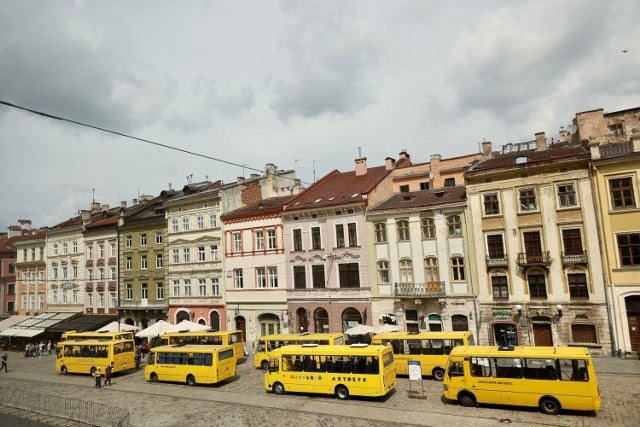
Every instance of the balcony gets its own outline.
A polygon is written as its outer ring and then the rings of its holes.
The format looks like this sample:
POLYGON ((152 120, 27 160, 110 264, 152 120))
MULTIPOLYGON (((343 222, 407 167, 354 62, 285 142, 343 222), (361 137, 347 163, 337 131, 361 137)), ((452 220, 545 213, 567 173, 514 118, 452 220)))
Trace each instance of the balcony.
POLYGON ((572 253, 562 252, 562 259, 564 266, 581 265, 588 265, 587 251, 583 251, 580 253, 572 253))
POLYGON ((118 309, 143 310, 163 310, 168 308, 168 303, 164 300, 149 300, 145 299, 140 301, 132 300, 128 300, 120 301, 118 305, 118 309))
POLYGON ((520 268, 539 267, 543 268, 548 269, 551 263, 551 260, 549 251, 544 252, 536 252, 530 253, 524 252, 518 253, 517 264, 520 268))
POLYGON ((508 266, 508 257, 504 254, 503 257, 498 257, 490 255, 486 255, 488 256, 486 258, 487 268, 507 268, 508 266))
POLYGON ((408 297, 412 298, 417 297, 440 297, 445 296, 445 281, 440 282, 414 283, 395 283, 395 296, 400 297, 408 297))

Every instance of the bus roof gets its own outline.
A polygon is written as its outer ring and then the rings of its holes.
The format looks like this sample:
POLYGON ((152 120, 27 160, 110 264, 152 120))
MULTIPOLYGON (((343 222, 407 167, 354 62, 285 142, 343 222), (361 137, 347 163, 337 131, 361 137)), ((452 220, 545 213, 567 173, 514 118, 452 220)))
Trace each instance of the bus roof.
POLYGON ((173 345, 168 345, 155 347, 150 350, 153 352, 212 352, 226 350, 233 350, 233 347, 230 345, 191 345, 175 344, 173 345))
POLYGON ((341 333, 303 333, 301 334, 274 334, 260 337, 260 340, 266 341, 271 340, 285 340, 283 341, 292 340, 309 340, 326 338, 331 337, 339 337, 344 335, 341 333))
POLYGON ((416 332, 408 332, 395 332, 377 333, 373 336, 372 340, 387 339, 431 339, 435 338, 442 339, 453 339, 465 336, 471 336, 473 332, 467 331, 433 331, 414 333, 416 332))
POLYGON ((319 345, 315 346, 299 345, 287 345, 274 350, 273 349, 272 355, 274 356, 290 354, 299 355, 303 355, 307 354, 312 355, 340 356, 341 355, 379 355, 385 352, 391 352, 392 350, 389 346, 377 345, 371 345, 363 346, 359 345, 355 346, 341 345, 319 345))
POLYGON ((488 346, 455 346, 451 353, 450 356, 480 356, 493 357, 502 356, 525 357, 578 357, 590 356, 589 348, 583 347, 560 347, 538 346, 520 346, 510 347, 488 346))
POLYGON ((219 336, 234 333, 238 333, 243 331, 240 330, 223 331, 215 330, 217 331, 212 330, 198 331, 188 331, 178 331, 166 332, 161 336, 219 336))
POLYGON ((57 346, 68 345, 110 345, 116 343, 121 343, 134 342, 134 339, 120 339, 114 340, 92 339, 80 339, 82 340, 66 339, 68 340, 58 342, 57 346))

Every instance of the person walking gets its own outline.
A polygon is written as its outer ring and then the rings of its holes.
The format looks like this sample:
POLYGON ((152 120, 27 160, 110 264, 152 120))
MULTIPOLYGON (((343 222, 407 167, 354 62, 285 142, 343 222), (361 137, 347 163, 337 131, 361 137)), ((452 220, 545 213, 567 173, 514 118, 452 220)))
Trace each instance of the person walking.
POLYGON ((101 388, 102 386, 102 374, 100 369, 99 367, 94 371, 95 383, 95 387, 97 388, 101 388))
POLYGON ((108 385, 110 386, 111 384, 112 370, 112 363, 105 368, 105 386, 108 385))
POLYGON ((135 368, 138 369, 140 368, 142 352, 140 348, 141 347, 137 347, 135 353, 134 362, 135 360, 135 368))
POLYGON ((51 354, 52 348, 52 344, 50 340, 49 340, 47 344, 47 351, 50 356, 51 354))
POLYGON ((6 352, 2 355, 2 360, 0 368, 0 373, 4 368, 5 372, 8 372, 8 367, 7 362, 8 356, 6 352))

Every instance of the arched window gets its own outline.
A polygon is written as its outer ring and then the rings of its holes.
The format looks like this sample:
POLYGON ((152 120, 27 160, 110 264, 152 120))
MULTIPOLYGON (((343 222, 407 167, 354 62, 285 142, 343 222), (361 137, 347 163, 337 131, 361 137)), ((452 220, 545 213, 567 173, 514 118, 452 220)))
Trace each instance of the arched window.
POLYGON ((296 314, 298 319, 298 326, 299 332, 308 332, 308 311, 303 307, 301 307, 296 310, 296 314))
POLYGON ((212 329, 217 331, 220 330, 220 314, 216 311, 212 311, 210 314, 210 324, 212 329))
POLYGON ((469 329, 468 318, 464 315, 457 314, 451 316, 452 324, 452 330, 455 331, 468 331, 469 329))
POLYGON ((401 259, 400 262, 400 283, 414 283, 412 261, 409 259, 401 259))
POLYGON ((389 270, 388 261, 378 261, 377 265, 378 271, 378 283, 384 284, 389 283, 389 270))
POLYGON ((435 257, 428 257, 424 259, 425 279, 427 283, 440 282, 439 276, 438 259, 435 257))
POLYGON ((280 319, 274 314, 266 313, 259 316, 258 319, 260 326, 261 336, 276 334, 280 332, 280 319))
POLYGON ((320 333, 329 332, 329 317, 327 311, 323 308, 317 308, 314 313, 314 324, 316 333, 320 333))
POLYGON ((178 311, 176 315, 176 323, 178 323, 184 320, 186 320, 190 321, 191 319, 190 314, 185 310, 180 310, 182 311, 178 311))
POLYGON ((428 314, 428 330, 431 331, 442 331, 442 324, 440 315, 431 313, 433 314, 428 314))
POLYGON ((453 281, 464 281, 465 277, 464 258, 460 257, 451 257, 452 275, 453 281))
POLYGON ((342 322, 343 332, 352 327, 358 324, 362 324, 362 318, 361 313, 356 309, 351 307, 344 310, 342 314, 342 322))
POLYGON ((452 215, 447 218, 448 232, 449 237, 460 237, 462 233, 461 232, 461 221, 460 216, 456 215, 452 215))

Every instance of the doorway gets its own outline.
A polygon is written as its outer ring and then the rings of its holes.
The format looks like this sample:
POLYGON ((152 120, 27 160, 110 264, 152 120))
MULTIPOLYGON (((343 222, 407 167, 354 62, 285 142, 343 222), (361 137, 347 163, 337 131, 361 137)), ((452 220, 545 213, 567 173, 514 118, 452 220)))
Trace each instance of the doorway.
POLYGON ((518 343, 517 329, 515 324, 507 323, 497 323, 493 325, 494 339, 495 345, 500 346, 516 346, 518 343))
POLYGON ((533 323, 532 325, 534 341, 534 346, 553 346, 552 334, 551 329, 551 325, 542 323, 533 323))
POLYGON ((241 330, 244 338, 246 341, 246 323, 245 318, 241 316, 237 316, 235 319, 236 327, 237 330, 241 330))

